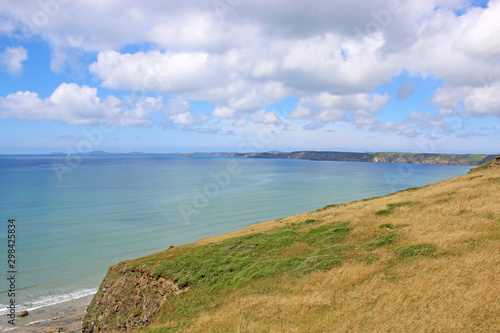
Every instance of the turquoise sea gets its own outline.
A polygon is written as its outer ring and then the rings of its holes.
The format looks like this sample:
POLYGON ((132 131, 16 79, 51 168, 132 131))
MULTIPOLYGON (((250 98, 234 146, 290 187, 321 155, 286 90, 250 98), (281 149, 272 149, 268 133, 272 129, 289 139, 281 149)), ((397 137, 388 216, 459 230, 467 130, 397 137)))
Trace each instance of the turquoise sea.
POLYGON ((0 314, 7 314, 8 290, 7 243, 8 219, 16 219, 16 300, 19 310, 37 308, 94 293, 110 265, 163 250, 171 246, 195 241, 201 238, 230 232, 256 223, 317 209, 333 203, 342 203, 385 194, 410 187, 425 185, 467 173, 470 167, 347 162, 323 162, 317 161, 147 155, 135 156, 68 156, 2 155, 0 159, 0 232, 2 279, 0 285, 0 314))

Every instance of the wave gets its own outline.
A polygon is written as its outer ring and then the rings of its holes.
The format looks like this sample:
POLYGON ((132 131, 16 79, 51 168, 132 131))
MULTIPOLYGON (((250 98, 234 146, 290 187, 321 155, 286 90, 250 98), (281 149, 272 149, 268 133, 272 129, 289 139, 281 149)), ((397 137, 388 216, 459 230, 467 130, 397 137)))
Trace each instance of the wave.
MULTIPOLYGON (((92 295, 96 293, 98 289, 94 288, 92 289, 84 289, 65 294, 54 295, 46 296, 34 301, 28 302, 24 304, 19 304, 16 308, 16 312, 24 310, 31 311, 69 301, 75 300, 84 297, 92 295)), ((0 303, 0 315, 4 315, 8 313, 7 304, 0 303)))

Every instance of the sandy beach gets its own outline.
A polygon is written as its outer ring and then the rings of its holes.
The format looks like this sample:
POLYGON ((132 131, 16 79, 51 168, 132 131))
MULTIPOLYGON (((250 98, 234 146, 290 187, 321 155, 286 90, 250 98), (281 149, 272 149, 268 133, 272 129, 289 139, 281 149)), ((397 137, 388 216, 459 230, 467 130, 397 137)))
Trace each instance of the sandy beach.
POLYGON ((89 295, 84 297, 32 310, 27 317, 20 318, 16 318, 16 325, 14 326, 2 322, 2 328, 0 328, 0 332, 24 333, 41 332, 45 333, 62 332, 81 332, 81 321, 86 308, 92 299, 93 295, 89 295))

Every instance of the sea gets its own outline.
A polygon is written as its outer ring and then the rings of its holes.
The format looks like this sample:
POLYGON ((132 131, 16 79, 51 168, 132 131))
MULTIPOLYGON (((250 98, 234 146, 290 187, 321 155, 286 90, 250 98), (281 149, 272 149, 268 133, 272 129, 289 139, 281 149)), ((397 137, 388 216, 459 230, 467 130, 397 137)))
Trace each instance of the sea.
POLYGON ((191 157, 164 155, 74 156, 37 155, 0 155, 0 267, 2 276, 0 284, 0 325, 6 326, 8 307, 13 297, 16 305, 16 311, 37 309, 95 293, 109 266, 124 260, 133 259, 160 251, 170 247, 237 230, 257 223, 317 209, 330 204, 342 203, 383 195, 411 187, 421 186, 468 173, 470 167, 402 164, 215 157, 191 157), (10 257, 8 237, 15 233, 15 245, 10 257), (9 296, 12 285, 9 279, 14 274, 15 297, 9 296))

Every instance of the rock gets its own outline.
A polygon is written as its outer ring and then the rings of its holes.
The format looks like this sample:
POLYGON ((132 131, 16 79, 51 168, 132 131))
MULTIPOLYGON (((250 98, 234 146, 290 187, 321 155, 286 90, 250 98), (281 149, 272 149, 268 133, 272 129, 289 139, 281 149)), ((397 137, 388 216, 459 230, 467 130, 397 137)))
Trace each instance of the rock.
POLYGON ((500 156, 497 156, 493 161, 491 165, 489 166, 491 167, 500 166, 500 156))
POLYGON ((47 328, 43 329, 43 332, 46 333, 58 333, 61 331, 58 329, 50 328, 47 328))
POLYGON ((24 310, 20 312, 17 316, 18 317, 25 317, 29 315, 29 312, 26 310, 24 310))
POLYGON ((147 325, 165 303, 169 294, 178 294, 189 290, 189 285, 178 285, 171 279, 150 273, 141 269, 123 269, 118 265, 110 267, 101 287, 89 305, 82 321, 82 332, 88 333, 95 332, 104 332, 126 330, 137 330, 147 325))

